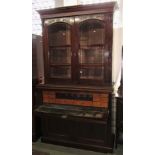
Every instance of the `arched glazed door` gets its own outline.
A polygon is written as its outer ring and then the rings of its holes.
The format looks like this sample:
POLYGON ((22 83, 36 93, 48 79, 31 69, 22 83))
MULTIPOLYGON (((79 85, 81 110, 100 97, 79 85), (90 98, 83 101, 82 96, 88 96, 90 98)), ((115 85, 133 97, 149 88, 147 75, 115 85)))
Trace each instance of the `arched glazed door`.
POLYGON ((71 82, 72 78, 72 71, 71 73, 72 67, 72 63, 71 65, 72 57, 72 27, 74 20, 73 18, 56 18, 58 19, 47 20, 45 21, 47 36, 48 36, 46 41, 48 43, 46 48, 44 52, 48 52, 46 60, 47 60, 47 64, 46 68, 48 68, 47 72, 47 76, 49 81, 52 81, 52 83, 64 81, 62 82, 71 82))
POLYGON ((110 54, 107 49, 107 40, 106 36, 107 30, 107 24, 104 16, 99 14, 91 16, 79 16, 75 18, 75 20, 78 25, 79 43, 78 56, 79 68, 78 66, 79 72, 79 83, 100 84, 105 84, 106 80, 107 68, 104 67, 107 65, 107 59, 110 55, 110 54))

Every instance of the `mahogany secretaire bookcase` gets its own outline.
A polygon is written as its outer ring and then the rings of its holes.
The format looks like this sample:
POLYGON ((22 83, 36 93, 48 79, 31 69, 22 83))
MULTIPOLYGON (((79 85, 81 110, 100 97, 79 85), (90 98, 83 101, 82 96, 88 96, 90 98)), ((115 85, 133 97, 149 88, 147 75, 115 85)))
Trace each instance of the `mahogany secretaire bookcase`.
POLYGON ((41 10, 38 11, 42 19, 43 37, 44 65, 45 80, 44 83, 37 86, 37 103, 39 107, 35 109, 35 114, 41 118, 41 131, 42 132, 41 141, 44 142, 68 146, 88 149, 105 152, 112 152, 113 150, 114 139, 111 132, 111 113, 112 91, 112 49, 113 27, 113 12, 115 4, 116 3, 113 2, 107 3, 91 5, 83 5, 57 8, 53 9, 41 10))

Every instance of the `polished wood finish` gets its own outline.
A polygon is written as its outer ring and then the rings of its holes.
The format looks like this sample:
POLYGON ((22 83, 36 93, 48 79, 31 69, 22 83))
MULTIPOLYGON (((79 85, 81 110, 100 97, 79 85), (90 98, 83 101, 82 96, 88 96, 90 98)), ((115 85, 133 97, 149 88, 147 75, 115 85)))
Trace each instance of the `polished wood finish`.
POLYGON ((43 103, 49 103, 54 104, 52 103, 62 104, 66 104, 77 105, 86 106, 101 107, 108 108, 109 97, 108 94, 101 94, 93 93, 79 92, 80 93, 76 92, 77 93, 69 92, 57 91, 57 92, 55 91, 43 91, 43 103), (58 92, 63 97, 60 98, 56 96, 58 92))
POLYGON ((38 139, 41 135, 41 131, 40 126, 41 128, 40 124, 41 122, 39 121, 41 121, 39 117, 38 117, 34 114, 34 110, 39 106, 37 106, 36 97, 36 90, 35 88, 39 81, 37 80, 39 79, 33 79, 32 82, 32 141, 34 142, 38 140, 38 139))
MULTIPOLYGON (((106 3, 104 4, 94 5, 90 5, 82 6, 84 5, 76 6, 59 8, 43 10, 38 11, 40 14, 43 22, 42 25, 43 26, 44 58, 45 66, 44 64, 45 70, 45 83, 62 84, 72 84, 93 85, 101 85, 105 86, 113 84, 112 83, 112 49, 112 34, 113 29, 112 28, 113 12, 115 3, 106 3), (60 65, 65 68, 66 64, 62 64, 62 62, 59 63, 61 64, 51 64, 49 60, 49 54, 51 46, 50 47, 49 40, 49 31, 51 27, 51 25, 56 25, 57 23, 60 24, 69 25, 69 27, 68 31, 70 32, 71 36, 71 46, 65 45, 64 43, 63 47, 67 46, 72 48, 71 49, 71 66, 68 63, 67 66, 71 67, 71 77, 65 78, 61 76, 53 78, 55 77, 50 77, 50 73, 51 65, 56 67, 56 66, 60 68, 60 65), (91 65, 87 64, 80 64, 79 56, 80 44, 80 39, 79 41, 80 33, 80 27, 86 20, 88 23, 92 21, 95 22, 99 22, 104 25, 105 33, 105 43, 104 45, 98 44, 92 45, 89 47, 103 47, 100 49, 104 49, 104 51, 108 52, 108 56, 104 56, 104 62, 103 64, 101 63, 97 65, 93 63, 91 65), (85 72, 80 70, 85 69, 88 71, 88 69, 93 69, 93 67, 96 71, 100 67, 104 67, 104 78, 98 79, 80 78, 80 72, 85 72), (95 19, 91 19, 87 20, 87 17, 84 21, 78 22, 80 21, 75 21, 84 16, 90 16, 95 15, 93 14, 101 16, 102 20, 95 19), (46 24, 46 20, 52 20, 52 19, 56 20, 59 15, 62 19, 50 25, 46 24), (71 17, 72 17, 73 23, 69 24, 65 23, 65 19, 71 17), (70 14, 68 17, 68 13, 70 14)), ((57 46, 52 46, 59 48, 63 46, 59 45, 55 45, 57 46)), ((98 71, 97 75, 100 72, 98 71)))
POLYGON ((123 142, 123 98, 124 97, 120 96, 116 98, 116 102, 117 100, 116 105, 116 141, 117 139, 116 143, 118 144, 122 144, 123 142))
POLYGON ((111 120, 112 84, 112 38, 113 34, 112 30, 114 2, 100 4, 74 6, 43 10, 38 11, 40 14, 42 20, 43 34, 43 41, 44 57, 45 83, 36 86, 36 93, 37 95, 36 100, 38 106, 35 110, 35 115, 41 119, 41 128, 42 134, 41 138, 42 142, 58 144, 105 152, 113 152, 114 139, 111 130, 111 120), (99 36, 94 34, 99 34, 103 34, 100 41, 99 36), (59 39, 61 40, 53 40, 52 35, 59 39), (68 40, 67 36, 70 36, 70 41, 68 40), (50 57, 52 52, 52 60, 50 57), (52 25, 57 25, 56 27, 52 25), (61 54, 64 50, 65 52, 61 54))
POLYGON ((37 58, 38 52, 37 48, 38 44, 38 40, 37 39, 41 36, 33 35, 32 38, 32 141, 34 142, 39 138, 41 133, 40 126, 40 120, 39 118, 35 116, 34 111, 35 110, 37 106, 36 93, 36 85, 39 84, 39 80, 38 75, 39 70, 37 62, 37 58))
POLYGON ((39 14, 40 14, 42 19, 52 18, 57 17, 63 17, 74 16, 91 14, 100 13, 112 13, 114 9, 115 5, 115 3, 113 2, 108 2, 110 3, 97 4, 81 5, 75 6, 63 7, 51 9, 42 10, 38 10, 39 14))
POLYGON ((110 132, 110 127, 109 125, 110 121, 108 116, 108 112, 106 109, 94 108, 89 108, 86 112, 85 108, 72 106, 63 106, 61 107, 55 104, 51 106, 47 105, 41 107, 36 110, 36 115, 41 117, 42 123, 42 141, 45 142, 64 145, 65 146, 78 147, 88 149, 105 152, 112 152, 113 150, 113 138, 110 132), (92 115, 90 114, 95 114, 98 113, 98 117, 97 115, 92 115))
POLYGON ((112 152, 113 150, 114 138, 111 132, 111 101, 112 91, 110 87, 105 88, 101 87, 90 86, 62 85, 41 84, 36 87, 38 94, 39 98, 38 102, 40 105, 35 111, 36 116, 41 118, 41 126, 42 134, 41 138, 42 142, 51 143, 61 145, 81 148, 93 150, 103 152, 112 152), (106 104, 102 107, 101 104, 103 103, 99 100, 104 100, 106 104), (79 98, 81 94, 83 99, 83 100, 79 98), (86 99, 93 101, 82 101, 86 99), (57 94, 59 97, 59 99, 56 98, 57 94), (71 99, 65 99, 69 97, 71 99), (53 110, 47 110, 51 108, 53 110), (78 101, 77 97, 80 99, 78 101))

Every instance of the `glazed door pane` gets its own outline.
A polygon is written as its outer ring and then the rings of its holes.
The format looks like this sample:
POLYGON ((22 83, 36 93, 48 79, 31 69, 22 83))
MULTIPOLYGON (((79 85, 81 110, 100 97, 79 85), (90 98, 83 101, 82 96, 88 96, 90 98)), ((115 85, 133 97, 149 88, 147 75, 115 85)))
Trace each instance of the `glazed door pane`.
POLYGON ((103 72, 104 74, 103 70, 104 72, 103 67, 97 67, 99 68, 93 67, 88 67, 86 68, 84 67, 80 69, 80 79, 84 79, 95 80, 103 80, 104 77, 103 74, 104 76, 103 72))
POLYGON ((103 52, 104 54, 104 49, 103 49, 99 47, 94 47, 96 48, 81 48, 80 51, 80 60, 79 58, 80 64, 94 64, 99 63, 103 64, 104 62, 104 57, 103 52))
POLYGON ((104 45, 105 41, 105 32, 104 23, 101 21, 97 19, 90 19, 83 21, 80 23, 80 28, 79 26, 80 32, 80 47, 83 46, 87 46, 100 45, 104 45))
POLYGON ((53 64, 61 64, 59 63, 64 64, 71 64, 71 48, 69 47, 67 48, 54 48, 50 50, 50 63, 53 64))
POLYGON ((59 22, 57 23, 53 23, 53 24, 49 26, 49 32, 48 30, 49 38, 49 46, 62 46, 71 45, 71 26, 68 24, 63 22, 59 22))
POLYGON ((94 81, 95 80, 99 80, 103 82, 104 78, 104 65, 105 61, 104 57, 105 49, 105 24, 103 20, 105 18, 101 15, 97 15, 91 16, 92 15, 88 16, 80 16, 76 17, 76 21, 78 21, 79 35, 79 64, 80 68, 79 72, 80 76, 80 80, 90 80, 94 81))
POLYGON ((65 78, 71 78, 71 67, 66 66, 68 67, 64 66, 53 66, 55 67, 51 67, 50 73, 50 77, 53 78, 57 78, 59 79, 62 78, 60 79, 65 78))
POLYGON ((49 71, 48 75, 52 78, 59 79, 65 78, 77 83, 84 80, 89 80, 90 83, 91 79, 93 84, 95 80, 99 80, 103 84, 105 79, 106 81, 107 67, 104 65, 108 63, 109 52, 107 57, 107 46, 106 41, 107 43, 106 32, 107 32, 106 25, 106 21, 104 16, 100 14, 94 15, 88 15, 72 17, 60 18, 48 20, 48 48, 49 46, 48 53, 48 59, 49 71))
MULTIPOLYGON (((56 22, 52 23, 48 26, 48 41, 49 51, 48 55, 49 67, 49 74, 50 78, 59 79, 71 79, 71 65, 72 67, 71 60, 72 51, 71 46, 71 30, 72 24, 65 22, 70 19, 68 18, 63 18, 61 19, 57 19, 56 22)), ((49 24, 51 22, 53 22, 53 20, 49 20, 49 24)))

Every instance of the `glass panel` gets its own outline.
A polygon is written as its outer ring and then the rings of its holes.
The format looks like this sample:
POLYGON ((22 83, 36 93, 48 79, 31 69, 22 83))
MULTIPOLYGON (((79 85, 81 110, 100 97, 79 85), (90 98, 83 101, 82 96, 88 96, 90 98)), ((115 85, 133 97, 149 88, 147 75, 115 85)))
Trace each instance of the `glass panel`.
POLYGON ((71 67, 67 67, 57 66, 55 67, 51 67, 50 74, 51 78, 70 78, 71 76, 71 67))
POLYGON ((71 62, 71 48, 54 48, 56 49, 51 49, 50 54, 50 62, 55 64, 56 63, 62 63, 60 64, 65 63, 66 63, 70 64, 71 62))
POLYGON ((85 68, 81 68, 80 71, 80 79, 91 79, 96 80, 94 79, 99 80, 103 80, 103 67, 96 68, 94 67, 89 67, 85 68))
POLYGON ((57 22, 59 23, 55 23, 49 26, 49 46, 61 46, 70 45, 71 43, 71 39, 70 26, 69 24, 61 22, 57 22))
POLYGON ((102 21, 95 19, 91 19, 87 20, 81 23, 80 28, 80 45, 83 46, 87 46, 100 44, 104 44, 105 38, 105 34, 104 23, 102 21))
POLYGON ((104 57, 103 55, 104 49, 97 47, 95 48, 89 48, 81 49, 80 52, 80 61, 81 65, 83 63, 104 63, 104 57))

